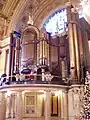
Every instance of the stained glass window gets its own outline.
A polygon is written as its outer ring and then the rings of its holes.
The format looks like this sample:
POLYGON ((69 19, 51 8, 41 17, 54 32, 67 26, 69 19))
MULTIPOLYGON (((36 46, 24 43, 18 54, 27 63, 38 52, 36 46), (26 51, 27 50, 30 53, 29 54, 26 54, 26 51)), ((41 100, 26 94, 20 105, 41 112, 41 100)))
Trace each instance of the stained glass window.
MULTIPOLYGON (((67 28, 67 14, 66 9, 62 9, 58 11, 51 15, 46 21, 43 26, 44 26, 47 32, 51 33, 51 37, 52 36, 56 34, 60 34, 64 33, 64 32, 67 28)), ((78 9, 78 10, 80 17, 80 19, 83 15, 81 9, 78 9)))
POLYGON ((51 35, 54 35, 58 33, 60 34, 60 33, 64 32, 64 31, 66 27, 67 17, 66 13, 66 9, 62 9, 62 10, 56 12, 51 16, 50 16, 48 20, 46 20, 45 24, 44 22, 44 27, 45 27, 47 32, 51 33, 51 35))

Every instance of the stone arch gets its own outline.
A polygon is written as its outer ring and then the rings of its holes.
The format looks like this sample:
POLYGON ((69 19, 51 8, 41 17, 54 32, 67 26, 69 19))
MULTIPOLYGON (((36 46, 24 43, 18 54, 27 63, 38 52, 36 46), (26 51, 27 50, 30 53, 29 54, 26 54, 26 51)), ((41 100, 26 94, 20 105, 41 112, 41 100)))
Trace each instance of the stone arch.
MULTIPOLYGON (((32 25, 30 25, 26 27, 23 31, 22 35, 26 32, 25 31, 29 30, 30 31, 34 31, 32 32, 37 34, 37 40, 39 40, 40 35, 39 37, 40 33, 40 32, 38 28, 32 25)), ((24 36, 22 36, 22 37, 23 37, 24 36)))
POLYGON ((53 14, 60 10, 61 9, 65 8, 65 5, 60 5, 54 9, 52 9, 48 15, 46 15, 42 21, 41 25, 40 26, 41 29, 43 26, 43 25, 47 19, 51 16, 53 15, 51 14, 53 14))
MULTIPOLYGON (((35 21, 35 25, 39 28, 41 28, 41 27, 44 22, 51 14, 59 9, 63 8, 64 6, 64 4, 63 3, 57 4, 54 5, 53 1, 54 2, 53 0, 51 2, 51 4, 45 4, 46 8, 47 6, 50 10, 50 14, 47 9, 41 12, 39 12, 41 9, 42 8, 45 6, 43 5, 41 5, 40 9, 39 9, 35 12, 34 21, 35 21), (43 14, 44 16, 44 18, 40 18, 42 17, 43 14), (37 13, 39 15, 37 19, 37 13), (39 25, 38 22, 38 21, 40 21, 39 25)), ((9 26, 8 31, 9 34, 12 30, 18 31, 17 26, 16 26, 19 21, 19 19, 22 15, 22 12, 27 5, 28 4, 28 0, 24 0, 20 1, 16 8, 12 17, 12 19, 9 26)))

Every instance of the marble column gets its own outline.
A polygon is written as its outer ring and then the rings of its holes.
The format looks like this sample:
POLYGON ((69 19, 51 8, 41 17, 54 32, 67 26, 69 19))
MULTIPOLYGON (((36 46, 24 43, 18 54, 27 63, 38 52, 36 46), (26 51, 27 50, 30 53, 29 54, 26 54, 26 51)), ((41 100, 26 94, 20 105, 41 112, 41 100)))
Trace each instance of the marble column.
POLYGON ((51 95, 49 90, 46 90, 46 94, 45 103, 45 120, 50 120, 51 114, 51 102, 50 97, 51 95))
POLYGON ((0 93, 0 120, 6 120, 6 107, 5 98, 5 94, 4 93, 0 93))
POLYGON ((61 99, 61 117, 63 120, 64 116, 64 100, 63 96, 63 92, 62 90, 61 99))
MULTIPOLYGON (((75 61, 76 63, 75 58, 75 49, 74 42, 73 31, 74 33, 73 29, 72 16, 71 10, 72 6, 71 3, 67 3, 67 16, 68 26, 68 30, 69 44, 69 48, 70 62, 70 66, 71 80, 75 81, 74 80, 76 79, 76 64, 75 61)), ((71 81, 71 82, 72 82, 73 81, 71 81)))
MULTIPOLYGON (((77 15, 78 13, 76 12, 75 8, 72 8, 72 20, 73 20, 73 36, 74 36, 74 45, 75 45, 75 57, 76 57, 76 75, 77 75, 77 80, 79 80, 80 79, 80 54, 79 54, 79 36, 78 36, 78 28, 77 28, 77 23, 78 22, 76 18, 77 18, 77 15)), ((78 20, 79 20, 79 17, 78 17, 78 20)), ((79 16, 79 15, 78 15, 79 16)))
POLYGON ((22 92, 20 90, 18 93, 17 91, 16 102, 16 120, 22 120, 22 92))
POLYGON ((64 120, 67 120, 68 118, 68 95, 66 91, 64 91, 62 95, 63 95, 63 102, 64 106, 63 104, 64 110, 64 120))
POLYGON ((16 97, 15 93, 13 94, 12 95, 12 112, 11 110, 12 114, 12 118, 15 118, 16 117, 15 113, 16 115, 16 97))

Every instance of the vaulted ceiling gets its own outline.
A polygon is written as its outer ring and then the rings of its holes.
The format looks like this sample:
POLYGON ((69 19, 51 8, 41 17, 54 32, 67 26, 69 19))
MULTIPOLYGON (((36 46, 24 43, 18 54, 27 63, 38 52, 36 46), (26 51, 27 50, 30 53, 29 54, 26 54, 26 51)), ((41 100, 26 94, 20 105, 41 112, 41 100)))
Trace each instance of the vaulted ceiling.
MULTIPOLYGON (((28 16, 31 15, 33 16, 34 24, 38 27, 42 26, 41 25, 46 19, 49 15, 55 11, 64 7, 65 7, 65 4, 70 0, 0 0, 0 25, 2 26, 4 25, 9 26, 9 32, 12 29, 20 30, 24 28, 26 25, 28 20, 28 16)), ((71 0, 72 4, 76 6, 80 6, 80 0, 71 0)))

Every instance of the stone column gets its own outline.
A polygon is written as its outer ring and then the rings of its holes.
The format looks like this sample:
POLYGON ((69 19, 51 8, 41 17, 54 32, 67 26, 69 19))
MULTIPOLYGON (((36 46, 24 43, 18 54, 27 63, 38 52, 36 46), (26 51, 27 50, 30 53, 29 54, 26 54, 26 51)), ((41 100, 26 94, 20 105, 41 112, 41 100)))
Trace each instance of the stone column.
POLYGON ((17 93, 16 102, 16 120, 22 120, 22 91, 20 91, 17 93))
POLYGON ((12 94, 12 117, 15 118, 16 117, 15 113, 16 115, 16 95, 15 94, 16 93, 12 94))
POLYGON ((65 118, 64 117, 64 100, 63 96, 63 92, 62 90, 61 99, 61 119, 65 118))
POLYGON ((71 7, 72 9, 71 3, 67 3, 67 15, 68 27, 68 31, 69 43, 69 47, 70 61, 70 65, 71 79, 74 80, 75 80, 76 76, 76 69, 75 56, 75 49, 74 42, 73 31, 74 33, 73 28, 72 18, 71 7))
POLYGON ((63 103, 64 105, 63 104, 64 110, 64 120, 68 120, 68 95, 66 91, 64 91, 62 95, 63 95, 63 103))
MULTIPOLYGON (((73 32, 74 40, 75 50, 76 64, 76 73, 78 81, 80 78, 80 60, 79 47, 79 41, 78 30, 76 22, 77 23, 78 22, 76 18, 77 18, 77 14, 79 16, 78 14, 75 9, 76 8, 72 8, 72 12, 73 26, 73 32)), ((78 21, 79 19, 79 18, 78 16, 78 21)))
POLYGON ((4 93, 0 93, 0 120, 6 120, 6 107, 5 98, 5 94, 4 93))
POLYGON ((48 90, 46 90, 46 94, 45 103, 45 120, 50 120, 51 113, 51 109, 50 96, 50 91, 48 90))

